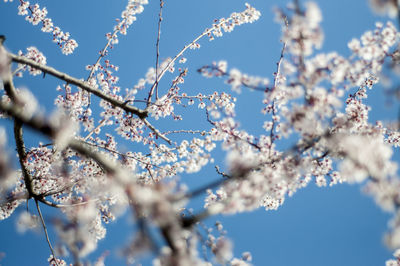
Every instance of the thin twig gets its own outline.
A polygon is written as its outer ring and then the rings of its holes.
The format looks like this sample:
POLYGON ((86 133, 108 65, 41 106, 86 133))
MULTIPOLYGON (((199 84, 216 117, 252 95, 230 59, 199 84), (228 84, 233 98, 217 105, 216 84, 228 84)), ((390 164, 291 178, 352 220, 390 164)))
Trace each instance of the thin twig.
POLYGON ((163 132, 163 135, 174 134, 182 133, 199 134, 203 136, 205 135, 209 135, 212 133, 208 132, 199 130, 186 130, 182 129, 180 130, 173 130, 165 132, 163 132))
MULTIPOLYGON (((224 76, 229 78, 230 76, 230 74, 228 72, 224 71, 217 66, 215 65, 205 65, 198 69, 197 70, 198 73, 205 75, 203 74, 208 72, 206 71, 215 72, 213 73, 218 72, 212 76, 218 77, 220 77, 224 76)), ((248 79, 247 79, 243 77, 240 80, 240 84, 243 86, 248 88, 252 90, 260 91, 264 92, 268 92, 270 89, 269 87, 261 86, 255 86, 248 82, 248 79)))
MULTIPOLYGON (((281 50, 280 57, 277 63, 277 66, 276 71, 274 74, 274 86, 271 91, 274 91, 278 85, 281 73, 281 64, 283 60, 286 46, 286 42, 283 42, 283 45, 281 50)), ((272 145, 274 143, 276 123, 274 117, 276 114, 275 109, 276 105, 275 104, 275 97, 272 101, 272 126, 270 130, 270 135, 271 147, 268 152, 268 156, 269 158, 271 157, 272 145)), ((287 18, 286 20, 285 18, 286 27, 288 26, 287 18)))
POLYGON ((221 127, 218 128, 218 127, 217 123, 211 120, 210 117, 208 110, 206 108, 206 113, 207 121, 217 129, 221 130, 224 133, 232 137, 236 140, 239 140, 244 142, 252 146, 258 150, 261 151, 261 147, 256 143, 251 142, 249 139, 244 139, 240 136, 240 132, 237 136, 233 130, 229 131, 228 130, 221 127))
MULTIPOLYGON (((149 172, 149 166, 159 169, 164 169, 161 166, 146 162, 137 157, 128 155, 117 151, 112 149, 107 148, 107 147, 95 144, 85 141, 84 143, 90 146, 96 147, 102 149, 118 155, 122 157, 123 158, 129 158, 133 159, 138 162, 144 165, 146 165, 147 166, 143 168, 146 168, 149 172)), ((176 174, 171 170, 166 171, 170 174, 176 174)))
POLYGON ((20 70, 24 69, 25 66, 21 66, 19 67, 12 72, 12 75, 15 76, 20 70))
POLYGON ((109 119, 103 118, 100 122, 98 126, 89 132, 89 133, 84 139, 84 141, 87 141, 91 136, 92 134, 93 136, 94 132, 98 131, 107 121, 109 119))
POLYGON ((155 87, 153 85, 152 88, 150 90, 149 95, 147 101, 147 106, 149 106, 151 101, 152 96, 155 88, 156 95, 156 101, 158 98, 158 83, 159 85, 158 79, 158 75, 159 59, 159 55, 160 55, 159 51, 159 47, 161 31, 161 23, 163 19, 162 16, 162 11, 164 3, 163 0, 160 0, 160 8, 158 22, 157 40, 156 43, 156 59, 155 74, 156 76, 155 87))
POLYGON ((231 178, 231 176, 226 174, 226 173, 221 171, 219 166, 217 164, 215 167, 217 173, 224 177, 225 178, 231 178))
POLYGON ((50 241, 46 225, 42 215, 42 213, 37 199, 35 199, 35 202, 37 209, 41 222, 46 238, 46 240, 53 256, 53 259, 55 263, 57 266, 59 265, 57 259, 55 255, 55 253, 50 241))
POLYGON ((122 25, 127 22, 125 17, 115 28, 115 29, 109 38, 106 44, 102 50, 101 49, 100 55, 95 63, 92 68, 87 79, 86 78, 87 82, 93 75, 97 65, 99 65, 100 61, 106 54, 106 52, 111 43, 120 31, 121 27, 120 25, 122 25))

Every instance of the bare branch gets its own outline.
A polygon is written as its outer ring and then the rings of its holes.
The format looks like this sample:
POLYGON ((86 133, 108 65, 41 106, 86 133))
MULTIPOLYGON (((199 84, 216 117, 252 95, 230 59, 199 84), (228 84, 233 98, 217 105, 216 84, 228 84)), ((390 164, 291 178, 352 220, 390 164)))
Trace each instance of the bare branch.
POLYGON ((57 264, 55 265, 59 265, 56 257, 55 254, 54 250, 51 244, 47 229, 44 219, 42 215, 42 213, 39 205, 38 200, 35 199, 35 202, 36 206, 40 219, 42 225, 46 238, 46 240, 53 256, 54 260, 54 262, 57 264))
MULTIPOLYGON (((158 83, 159 85, 158 77, 159 57, 159 47, 161 31, 161 23, 163 19, 162 16, 162 11, 164 3, 163 0, 160 0, 160 8, 158 20, 158 29, 157 33, 156 50, 156 64, 155 69, 156 78, 155 85, 156 99, 158 99, 158 83)), ((154 86, 152 86, 150 90, 149 95, 147 101, 147 106, 149 106, 151 102, 152 94, 153 96, 154 86)))

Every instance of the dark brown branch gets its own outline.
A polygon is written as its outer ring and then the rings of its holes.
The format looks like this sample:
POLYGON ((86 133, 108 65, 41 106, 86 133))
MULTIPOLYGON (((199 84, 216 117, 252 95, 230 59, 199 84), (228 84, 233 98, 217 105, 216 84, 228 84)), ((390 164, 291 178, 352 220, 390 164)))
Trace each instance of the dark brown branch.
POLYGON ((43 134, 52 138, 55 137, 56 131, 55 133, 55 129, 45 122, 45 118, 41 116, 36 116, 30 117, 30 114, 27 114, 23 111, 21 107, 0 101, 0 110, 10 116, 28 126, 42 133, 43 134))
POLYGON ((214 206, 215 207, 210 207, 200 212, 189 217, 182 217, 181 221, 182 223, 182 227, 185 228, 190 228, 196 224, 197 223, 209 217, 218 213, 219 212, 219 208, 214 206))
POLYGON ((32 183, 32 177, 24 164, 26 159, 26 154, 25 145, 23 140, 23 136, 22 123, 19 121, 15 119, 14 122, 14 136, 18 155, 22 173, 23 174, 25 186, 28 192, 30 198, 31 197, 35 197, 35 194, 33 190, 32 183))
MULTIPOLYGON (((25 186, 28 192, 28 198, 35 196, 33 189, 32 184, 32 177, 29 172, 25 166, 26 154, 25 145, 23 140, 23 136, 22 123, 14 118, 14 138, 16 143, 16 147, 19 159, 19 163, 21 167, 21 170, 23 175, 25 186)), ((18 98, 17 93, 15 87, 13 83, 13 77, 11 71, 10 65, 8 65, 9 69, 2 78, 3 82, 4 89, 6 93, 9 97, 12 103, 17 106, 22 104, 18 98)), ((8 54, 2 44, 6 37, 2 36, 5 38, 1 38, 0 45, 1 53, 8 54)))
MULTIPOLYGON (((54 139, 57 135, 58 129, 47 122, 45 118, 41 116, 34 116, 30 117, 30 114, 26 114, 19 106, 14 105, 5 103, 2 101, 0 101, 0 111, 1 111, 12 117, 17 121, 45 135, 46 136, 54 139)), ((81 154, 91 158, 97 162, 101 166, 103 170, 113 175, 117 170, 114 164, 109 160, 100 154, 96 152, 86 144, 82 141, 71 139, 68 144, 69 147, 81 154)))
POLYGON ((0 35, 0 45, 4 44, 3 43, 6 39, 7 38, 3 35, 0 35))

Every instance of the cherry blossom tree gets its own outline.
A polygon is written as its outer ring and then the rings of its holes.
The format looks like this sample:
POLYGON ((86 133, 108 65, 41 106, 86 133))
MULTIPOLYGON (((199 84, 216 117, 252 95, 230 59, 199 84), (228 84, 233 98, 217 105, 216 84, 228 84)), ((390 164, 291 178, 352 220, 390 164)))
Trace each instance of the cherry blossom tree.
MULTIPOLYGON (((399 147, 400 136, 398 121, 369 121, 370 108, 364 101, 384 78, 382 72, 389 77, 399 72, 399 34, 393 22, 377 23, 375 28, 348 42, 351 56, 318 52, 323 42, 322 13, 316 3, 295 1, 275 9, 276 20, 281 26, 281 51, 276 56, 276 71, 266 78, 243 73, 225 61, 210 62, 197 69, 190 66, 188 51, 200 49, 204 40, 215 41, 239 27, 251 27, 262 16, 256 7, 246 3, 241 10, 210 22, 201 33, 170 57, 161 57, 162 33, 165 0, 160 0, 155 41, 154 64, 137 83, 122 89, 119 84, 118 66, 112 63, 112 55, 148 4, 148 0, 128 0, 112 31, 106 34, 96 62, 89 62, 81 76, 72 76, 47 64, 46 53, 32 46, 18 52, 8 51, 6 36, 0 38, 1 119, 13 121, 13 131, 0 129, 0 220, 16 215, 19 231, 41 229, 46 238, 49 249, 49 265, 84 264, 106 234, 108 224, 125 215, 131 216, 137 227, 128 246, 121 243, 121 252, 128 263, 137 263, 144 254, 153 254, 154 265, 251 265, 251 255, 248 251, 240 255, 232 253, 232 240, 223 231, 223 225, 217 221, 215 228, 207 228, 203 221, 218 214, 235 214, 259 209, 276 210, 291 196, 312 183, 322 186, 332 186, 342 183, 359 183, 381 208, 394 214, 385 238, 387 246, 395 251, 393 259, 388 258, 387 265, 400 265, 400 182, 392 152, 399 147), (236 113, 235 105, 245 91, 256 91, 262 98, 264 121, 258 121, 264 133, 256 135, 241 126, 236 113), (15 86, 13 81, 23 79, 31 74, 45 83, 51 77, 56 78, 58 95, 54 100, 56 111, 46 113, 32 89, 15 86), (185 89, 185 80, 189 74, 203 76, 211 81, 222 79, 231 89, 209 93, 185 89), (215 180, 198 188, 189 188, 185 177, 202 170, 209 165, 215 166, 215 180), (185 114, 199 111, 208 128, 185 127, 185 114), (26 145, 25 130, 31 130, 44 139, 31 146, 26 145), (203 208, 193 209, 188 207, 191 201, 204 196, 203 208), (42 213, 43 208, 52 209, 56 215, 48 222, 42 213), (214 149, 222 149, 226 156, 222 158, 213 158, 214 149), (7 142, 15 144, 15 152, 8 150, 7 142), (294 140, 294 146, 282 145, 289 139, 294 140), (57 233, 53 236, 47 232, 50 227, 57 233), (18 158, 18 168, 13 167, 14 158, 18 158), (206 231, 206 237, 199 233, 199 229, 206 231), (27 209, 16 214, 16 208, 27 209)), ((15 5, 19 15, 32 25, 40 27, 67 57, 79 48, 79 41, 55 23, 45 7, 24 0, 6 1, 0 5, 15 5)), ((377 12, 394 18, 399 15, 397 1, 369 1, 377 12)), ((103 265, 106 254, 97 260, 95 265, 103 265)))

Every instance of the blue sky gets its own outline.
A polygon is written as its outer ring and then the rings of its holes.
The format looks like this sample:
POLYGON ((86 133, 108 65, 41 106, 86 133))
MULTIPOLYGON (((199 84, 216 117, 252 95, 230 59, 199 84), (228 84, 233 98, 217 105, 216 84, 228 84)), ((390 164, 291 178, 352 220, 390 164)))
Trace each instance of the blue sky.
MULTIPOLYGON (((246 250, 252 252, 254 265, 274 265, 278 266, 295 265, 381 265, 391 257, 391 252, 384 247, 382 239, 391 215, 382 212, 369 197, 362 194, 359 186, 340 185, 330 188, 318 188, 312 185, 288 199, 284 205, 276 211, 267 212, 263 210, 231 216, 220 216, 207 220, 206 224, 211 225, 217 220, 221 220, 230 237, 234 242, 236 257, 246 250)), ((80 44, 74 55, 64 56, 52 42, 50 34, 41 33, 39 27, 33 27, 17 14, 17 3, 0 3, 0 33, 7 36, 6 47, 14 53, 29 46, 35 46, 47 55, 47 64, 79 78, 86 77, 85 65, 94 63, 105 42, 104 34, 110 31, 125 5, 125 1, 83 1, 71 0, 67 2, 41 0, 39 5, 46 6, 54 23, 70 33, 80 44)), ((196 73, 196 69, 215 60, 227 60, 229 65, 252 75, 265 76, 271 79, 280 53, 280 26, 274 22, 273 6, 284 6, 285 1, 248 0, 248 2, 262 12, 262 17, 254 24, 237 27, 233 32, 211 42, 203 39, 201 49, 187 52, 189 75, 184 86, 188 93, 209 92, 216 89, 230 90, 221 79, 205 79, 196 73)), ((234 0, 170 1, 166 0, 165 5, 160 48, 161 58, 173 56, 186 44, 192 40, 216 19, 229 16, 233 11, 243 11, 244 1, 234 0)), ((128 35, 120 37, 120 42, 112 52, 110 58, 113 64, 120 66, 119 74, 121 88, 130 87, 138 81, 155 62, 155 48, 156 28, 159 2, 151 0, 128 31, 128 35)), ((369 10, 366 0, 347 0, 326 1, 317 1, 322 11, 325 39, 322 51, 335 51, 348 56, 347 41, 374 27, 375 21, 386 21, 386 18, 377 17, 369 10)), ((6 253, 0 265, 45 265, 49 252, 43 235, 34 233, 18 234, 15 229, 15 219, 0 221, 0 252, 6 253)), ((243 127, 255 134, 262 133, 260 108, 263 94, 243 91, 238 97, 238 117, 243 127)), ((24 86, 32 91, 47 111, 52 110, 58 82, 53 78, 29 77, 26 73, 24 79, 15 82, 19 86, 24 86)), ((114 250, 126 242, 126 230, 132 230, 126 218, 118 224, 112 224, 105 240, 100 243, 100 250, 93 255, 92 259, 106 249, 114 250)), ((370 120, 394 118, 397 113, 385 107, 385 98, 378 86, 368 101, 372 108, 370 120)), ((182 181, 187 181, 193 188, 217 177, 211 165, 200 173, 181 177, 182 181)), ((205 119, 194 112, 183 125, 203 127, 207 126, 205 119)), ((13 144, 11 124, 0 120, 0 125, 8 129, 11 154, 13 144)), ((38 140, 37 135, 26 132, 27 145, 34 145, 38 140)), ((113 254, 106 261, 106 265, 123 264, 113 254)), ((164 127, 171 121, 157 121, 157 126, 164 127)), ((215 159, 223 160, 223 153, 215 152, 215 159)), ((48 220, 54 213, 45 209, 48 220)), ((166 76, 169 83, 172 76, 166 76)))

